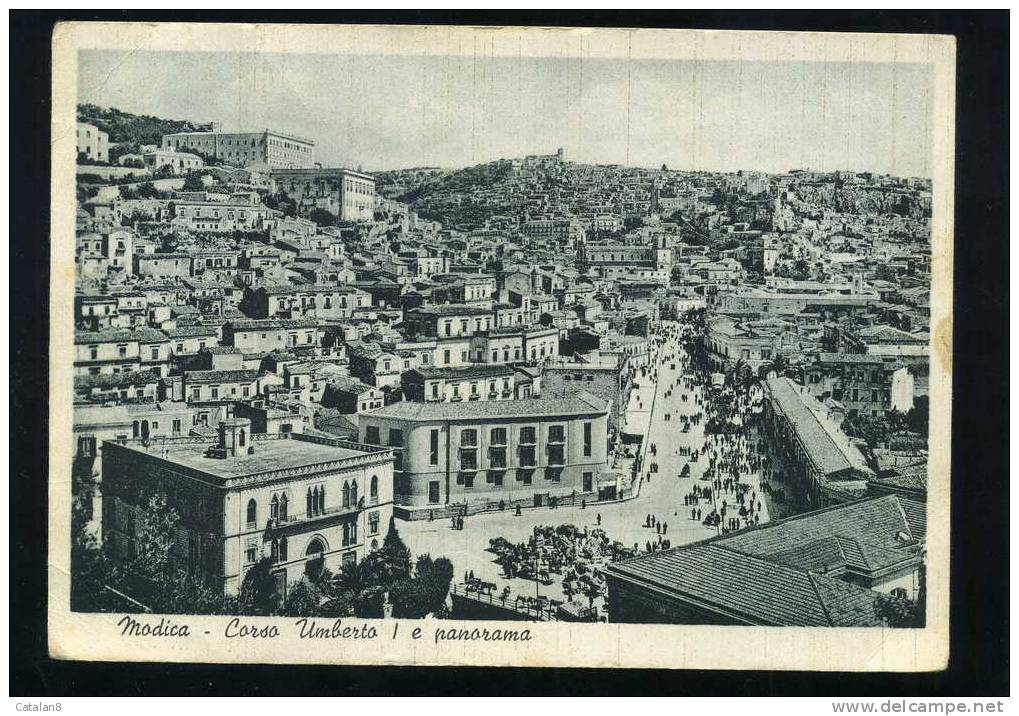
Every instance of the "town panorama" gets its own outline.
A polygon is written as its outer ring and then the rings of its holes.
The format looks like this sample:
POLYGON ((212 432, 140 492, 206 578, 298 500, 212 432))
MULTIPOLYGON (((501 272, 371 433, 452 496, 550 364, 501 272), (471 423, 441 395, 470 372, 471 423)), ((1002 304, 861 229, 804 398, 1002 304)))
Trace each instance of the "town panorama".
POLYGON ((563 149, 454 169, 421 167, 394 171, 324 166, 316 161, 316 140, 280 127, 228 133, 181 118, 161 119, 85 104, 78 106, 74 383, 72 608, 80 611, 813 626, 923 626, 925 595, 931 184, 928 179, 843 171, 709 172, 574 162, 563 149))

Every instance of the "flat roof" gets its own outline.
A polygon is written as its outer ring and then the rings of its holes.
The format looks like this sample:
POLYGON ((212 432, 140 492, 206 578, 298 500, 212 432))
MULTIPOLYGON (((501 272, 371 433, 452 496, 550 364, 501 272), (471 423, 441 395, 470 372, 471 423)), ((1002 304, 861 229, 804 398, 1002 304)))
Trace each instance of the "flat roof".
POLYGON ((578 415, 607 414, 609 404, 582 390, 565 397, 557 398, 531 398, 522 400, 439 402, 397 402, 374 411, 364 417, 399 418, 420 421, 443 420, 533 418, 578 415))
POLYGON ((304 467, 327 463, 368 454, 357 450, 294 439, 257 440, 252 442, 254 453, 222 459, 205 456, 206 451, 217 443, 214 437, 205 442, 198 440, 180 443, 153 441, 148 448, 139 443, 125 445, 128 449, 172 462, 207 474, 226 479, 299 467, 304 467))

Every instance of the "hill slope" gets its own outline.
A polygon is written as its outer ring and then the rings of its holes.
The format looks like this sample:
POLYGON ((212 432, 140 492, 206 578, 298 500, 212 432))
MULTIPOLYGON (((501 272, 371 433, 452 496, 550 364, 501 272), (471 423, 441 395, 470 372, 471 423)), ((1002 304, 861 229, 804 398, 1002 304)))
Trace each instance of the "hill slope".
POLYGON ((109 140, 111 144, 125 143, 130 144, 160 144, 163 134, 186 131, 209 130, 211 126, 194 123, 188 120, 175 120, 143 115, 134 115, 115 108, 104 108, 91 104, 79 104, 77 108, 77 120, 92 124, 109 134, 109 140))

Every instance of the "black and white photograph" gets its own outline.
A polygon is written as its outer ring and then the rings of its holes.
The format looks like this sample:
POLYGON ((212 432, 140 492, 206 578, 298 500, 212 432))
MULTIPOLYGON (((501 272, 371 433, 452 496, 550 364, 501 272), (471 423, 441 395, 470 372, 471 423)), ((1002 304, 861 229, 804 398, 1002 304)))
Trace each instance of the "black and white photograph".
POLYGON ((244 660, 243 649, 316 661, 321 642, 351 644, 340 660, 454 663, 460 660, 605 666, 903 669, 938 668, 947 658, 947 576, 951 362, 952 44, 947 38, 514 28, 281 27, 275 35, 211 24, 178 34, 76 23, 61 37, 70 71, 54 74, 54 195, 70 201, 54 227, 54 324, 51 353, 53 431, 63 431, 64 452, 50 466, 62 583, 51 583, 51 605, 73 623, 96 616, 105 636, 60 634, 68 659, 87 647, 103 660, 137 648, 148 659, 244 660), (783 654, 726 646, 755 637, 783 654), (798 639, 826 639, 825 662, 798 639))

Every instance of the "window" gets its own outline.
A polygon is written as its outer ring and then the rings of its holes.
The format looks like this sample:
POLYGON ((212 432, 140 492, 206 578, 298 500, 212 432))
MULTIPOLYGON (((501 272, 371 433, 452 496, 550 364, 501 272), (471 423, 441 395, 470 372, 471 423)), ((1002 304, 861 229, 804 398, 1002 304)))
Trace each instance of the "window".
POLYGON ((118 345, 118 356, 122 358, 127 356, 127 346, 122 344, 123 345, 118 345))
POLYGON ((246 518, 247 526, 250 527, 254 526, 257 522, 257 503, 253 498, 248 501, 246 512, 246 518))
POLYGON ((369 514, 368 519, 368 535, 375 535, 379 533, 379 526, 380 518, 378 512, 374 512, 369 514))
POLYGON ((507 439, 507 433, 506 428, 492 428, 490 435, 490 441, 492 445, 506 445, 507 439))
POLYGON ((278 545, 278 561, 283 562, 288 561, 288 540, 286 536, 280 538, 278 545))
POLYGON ((158 347, 152 347, 151 350, 151 359, 154 360, 158 360, 159 358, 159 351, 158 347))
POLYGON ((431 394, 433 399, 439 399, 439 385, 436 381, 431 384, 431 394))
POLYGON ((403 443, 403 435, 402 430, 398 429, 389 429, 389 446, 394 447, 402 447, 403 443))
POLYGON ((346 508, 350 507, 351 501, 351 492, 349 484, 345 481, 342 488, 342 506, 346 508))
POLYGON ((562 468, 550 468, 546 470, 546 479, 552 482, 556 482, 557 483, 561 481, 562 472, 562 468))
POLYGON ((564 445, 560 444, 550 444, 548 447, 548 461, 549 465, 565 465, 564 445))
POLYGON ((245 554, 245 564, 252 564, 256 562, 258 554, 258 546, 256 540, 249 540, 246 545, 245 554))
POLYGON ((375 426, 366 426, 365 431, 365 437, 364 439, 365 443, 372 445, 380 445, 379 427, 375 426))
POLYGON ((532 467, 536 466, 536 449, 534 445, 521 445, 519 449, 519 463, 521 467, 532 467))
POLYGON ((584 472, 582 476, 582 490, 585 492, 589 492, 593 491, 593 472, 584 472))
POLYGON ((461 446, 477 446, 477 431, 473 429, 463 429, 460 434, 460 442, 461 446))
POLYGON ((489 460, 491 468, 506 468, 506 446, 492 446, 489 450, 489 460))
POLYGON ((592 454, 592 422, 585 422, 583 425, 583 455, 589 458, 592 454))
POLYGON ((503 485, 505 473, 505 470, 491 470, 487 472, 486 481, 494 486, 499 487, 503 485))
POLYGON ((465 470, 477 470, 477 451, 473 449, 461 449, 460 460, 461 468, 465 470))
POLYGON ((535 444, 536 440, 536 431, 534 427, 527 426, 520 429, 520 436, 519 440, 521 444, 535 444))
POLYGON ((549 425, 548 441, 552 443, 561 443, 565 442, 565 431, 563 425, 549 425))
POLYGON ((521 482, 524 485, 528 485, 532 484, 534 469, 517 469, 517 481, 521 482))
POLYGON ((462 486, 466 489, 471 489, 473 488, 475 473, 473 472, 459 472, 457 478, 457 484, 462 486))
POLYGON ((439 447, 439 429, 432 429, 430 432, 430 442, 429 465, 438 465, 439 447))
POLYGON ((429 481, 429 504, 436 504, 439 502, 440 492, 440 486, 438 481, 429 481))

